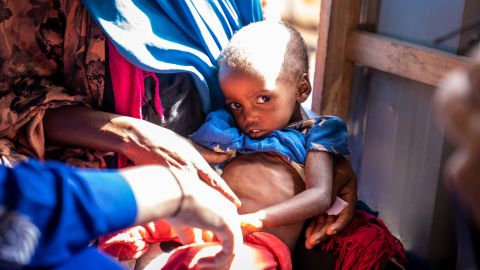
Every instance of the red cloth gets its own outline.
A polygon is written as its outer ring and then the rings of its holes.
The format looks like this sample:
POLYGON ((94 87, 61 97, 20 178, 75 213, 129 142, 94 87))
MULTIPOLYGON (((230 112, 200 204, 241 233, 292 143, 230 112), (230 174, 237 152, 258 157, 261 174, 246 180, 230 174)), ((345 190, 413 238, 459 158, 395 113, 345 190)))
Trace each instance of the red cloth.
POLYGON ((143 255, 148 249, 151 243, 155 243, 163 241, 179 241, 176 233, 165 220, 160 220, 155 222, 151 222, 144 226, 136 226, 125 229, 118 232, 100 237, 99 240, 98 247, 110 255, 117 258, 122 261, 127 260, 136 259, 143 255))
MULTIPOLYGON (((154 223, 152 222, 147 226, 136 226, 111 236, 107 236, 99 242, 99 248, 108 254, 121 260, 127 260, 136 259, 146 253, 151 244, 166 241, 180 241, 176 233, 164 219, 154 223)), ((247 269, 270 270, 278 269, 283 270, 288 270, 292 269, 290 253, 288 247, 274 235, 263 232, 255 232, 245 237, 242 249, 236 256, 236 269, 247 269)), ((190 264, 202 257, 212 256, 220 250, 221 246, 218 242, 214 242, 210 233, 203 231, 202 240, 197 243, 184 243, 185 245, 177 248, 170 254, 165 266, 161 269, 193 269, 190 264)))
POLYGON ((361 210, 356 210, 354 218, 349 226, 322 245, 323 250, 336 252, 339 256, 336 266, 336 270, 376 270, 383 269, 388 261, 393 257, 399 265, 407 266, 404 247, 399 240, 392 235, 384 223, 379 219, 361 210))
MULTIPOLYGON (((280 240, 275 236, 271 234, 263 232, 254 232, 245 237, 242 249, 235 257, 235 261, 232 266, 234 269, 271 270, 288 270, 292 269, 290 253, 288 247, 280 240)), ((190 266, 191 262, 197 261, 200 257, 211 256, 221 249, 220 243, 211 243, 195 244, 189 245, 177 248, 170 256, 166 264, 162 269, 176 269, 181 270, 194 269, 194 265, 190 266)))

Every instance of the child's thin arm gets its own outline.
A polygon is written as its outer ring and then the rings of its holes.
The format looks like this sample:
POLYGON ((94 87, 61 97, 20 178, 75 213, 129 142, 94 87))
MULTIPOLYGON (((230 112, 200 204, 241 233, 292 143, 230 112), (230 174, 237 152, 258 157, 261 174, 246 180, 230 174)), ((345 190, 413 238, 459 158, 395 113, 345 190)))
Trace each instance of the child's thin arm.
POLYGON ((332 197, 333 169, 333 160, 329 153, 321 151, 310 151, 307 156, 306 166, 306 189, 302 192, 298 194, 286 201, 258 211, 256 213, 244 215, 246 219, 246 223, 257 223, 251 226, 252 231, 261 229, 261 227, 273 227, 298 222, 317 215, 326 211, 330 206, 332 197))

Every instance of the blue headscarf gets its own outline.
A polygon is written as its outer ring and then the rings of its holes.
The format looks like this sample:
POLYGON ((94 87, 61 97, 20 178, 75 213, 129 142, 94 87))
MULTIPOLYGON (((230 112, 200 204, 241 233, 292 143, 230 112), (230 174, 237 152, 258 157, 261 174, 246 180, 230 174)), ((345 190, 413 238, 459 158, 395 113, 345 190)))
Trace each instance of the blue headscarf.
POLYGON ((223 105, 223 96, 220 91, 217 79, 216 63, 220 53, 234 33, 243 26, 262 19, 260 0, 110 0, 82 0, 93 17, 123 56, 130 62, 144 70, 159 73, 167 73, 188 72, 193 77, 205 111, 218 108, 223 105))

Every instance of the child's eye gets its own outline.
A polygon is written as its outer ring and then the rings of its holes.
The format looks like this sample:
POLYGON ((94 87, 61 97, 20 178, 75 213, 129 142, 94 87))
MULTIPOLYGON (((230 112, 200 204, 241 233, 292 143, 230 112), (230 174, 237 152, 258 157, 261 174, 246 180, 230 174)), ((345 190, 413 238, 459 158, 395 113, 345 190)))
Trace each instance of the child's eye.
POLYGON ((271 97, 269 96, 261 96, 257 98, 257 103, 262 104, 264 104, 270 101, 271 99, 271 97))
POLYGON ((235 110, 240 108, 241 106, 239 103, 233 102, 229 104, 230 109, 235 110))

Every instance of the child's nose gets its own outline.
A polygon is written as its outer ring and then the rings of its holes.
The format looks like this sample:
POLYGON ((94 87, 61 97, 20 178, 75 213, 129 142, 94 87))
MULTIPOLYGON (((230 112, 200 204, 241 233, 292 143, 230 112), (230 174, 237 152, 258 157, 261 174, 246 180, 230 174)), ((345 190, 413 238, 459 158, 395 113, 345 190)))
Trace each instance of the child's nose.
POLYGON ((255 111, 251 109, 246 109, 248 110, 244 110, 244 119, 245 123, 249 124, 250 123, 258 120, 258 117, 255 111))

